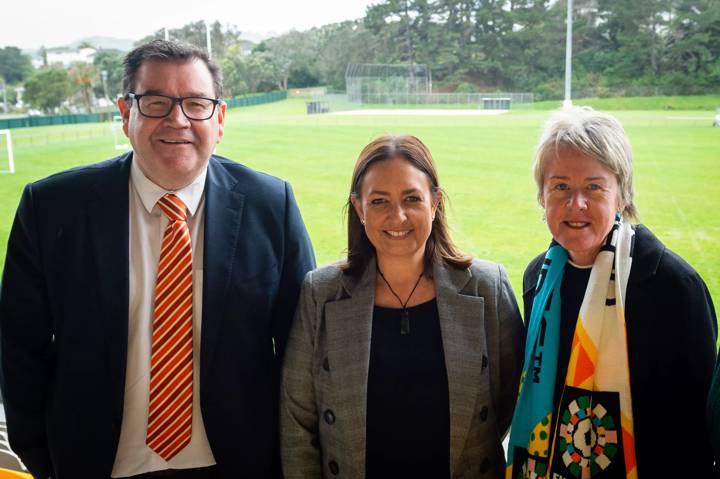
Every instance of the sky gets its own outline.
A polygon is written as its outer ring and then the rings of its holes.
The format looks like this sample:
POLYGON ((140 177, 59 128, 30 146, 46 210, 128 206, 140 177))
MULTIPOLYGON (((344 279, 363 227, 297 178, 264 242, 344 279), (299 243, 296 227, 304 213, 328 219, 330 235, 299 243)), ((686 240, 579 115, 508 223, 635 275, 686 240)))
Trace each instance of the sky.
POLYGON ((84 0, 36 0, 30 3, 19 0, 10 0, 4 3, 0 12, 0 47, 15 46, 23 49, 61 46, 85 37, 104 36, 136 40, 165 27, 176 28, 188 23, 199 20, 219 21, 223 24, 236 25, 240 31, 259 33, 282 33, 291 29, 302 30, 335 22, 363 17, 367 5, 379 3, 380 0, 301 0, 141 0, 108 1, 84 0))

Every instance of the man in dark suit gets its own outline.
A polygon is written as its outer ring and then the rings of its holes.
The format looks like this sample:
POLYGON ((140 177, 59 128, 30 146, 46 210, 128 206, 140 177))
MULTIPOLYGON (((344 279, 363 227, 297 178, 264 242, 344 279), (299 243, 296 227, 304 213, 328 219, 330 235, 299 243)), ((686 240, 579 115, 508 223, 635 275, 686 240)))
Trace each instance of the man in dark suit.
POLYGON ((106 479, 110 477, 233 478, 280 477, 278 447, 278 395, 280 362, 303 277, 315 265, 312 248, 289 184, 212 154, 223 133, 225 111, 219 70, 201 50, 171 42, 154 41, 129 53, 125 61, 124 96, 119 102, 125 132, 134 148, 131 153, 101 163, 66 171, 28 185, 23 193, 10 236, 0 296, 1 378, 10 444, 36 478, 77 479, 106 479))

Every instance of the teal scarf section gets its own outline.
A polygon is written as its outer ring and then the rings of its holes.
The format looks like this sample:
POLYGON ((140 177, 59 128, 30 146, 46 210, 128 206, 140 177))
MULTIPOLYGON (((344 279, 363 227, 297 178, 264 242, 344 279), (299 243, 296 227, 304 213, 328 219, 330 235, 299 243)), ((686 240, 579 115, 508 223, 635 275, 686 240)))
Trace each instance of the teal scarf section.
POLYGON ((524 476, 523 469, 528 473, 534 472, 539 475, 544 475, 547 470, 550 453, 550 440, 549 433, 552 414, 558 357, 561 308, 560 292, 564 270, 568 259, 568 252, 553 240, 545 256, 537 285, 528 327, 527 339, 523 370, 518 399, 513 417, 508 452, 507 472, 513 471, 505 477, 532 477, 532 475, 524 476))

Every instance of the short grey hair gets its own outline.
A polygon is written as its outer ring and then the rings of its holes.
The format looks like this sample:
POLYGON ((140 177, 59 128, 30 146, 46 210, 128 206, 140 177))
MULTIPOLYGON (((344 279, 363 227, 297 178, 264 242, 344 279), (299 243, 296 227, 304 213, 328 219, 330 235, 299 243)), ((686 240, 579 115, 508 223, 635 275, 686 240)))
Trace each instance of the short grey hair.
POLYGON ((533 174, 538 190, 538 201, 542 199, 545 171, 548 160, 556 158, 561 149, 571 149, 596 160, 615 174, 618 183, 620 200, 624 206, 622 213, 625 218, 637 221, 638 211, 634 203, 633 162, 632 148, 626 133, 619 121, 611 115, 594 110, 589 107, 572 107, 556 111, 551 116, 545 126, 535 153, 533 168, 533 174))

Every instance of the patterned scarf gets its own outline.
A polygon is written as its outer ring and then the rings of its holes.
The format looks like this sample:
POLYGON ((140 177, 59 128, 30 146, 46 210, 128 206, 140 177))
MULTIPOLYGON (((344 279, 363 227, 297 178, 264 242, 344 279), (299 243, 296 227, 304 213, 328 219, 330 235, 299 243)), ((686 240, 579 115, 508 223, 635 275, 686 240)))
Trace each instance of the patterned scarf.
POLYGON ((557 372, 561 307, 560 288, 569 253, 555 241, 551 243, 540 272, 528 328, 527 346, 518 399, 512 422, 506 478, 583 478, 637 479, 624 305, 626 289, 631 266, 635 230, 618 215, 606 241, 594 262, 575 328, 565 382, 557 409, 552 410, 557 372))

